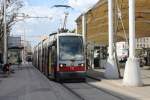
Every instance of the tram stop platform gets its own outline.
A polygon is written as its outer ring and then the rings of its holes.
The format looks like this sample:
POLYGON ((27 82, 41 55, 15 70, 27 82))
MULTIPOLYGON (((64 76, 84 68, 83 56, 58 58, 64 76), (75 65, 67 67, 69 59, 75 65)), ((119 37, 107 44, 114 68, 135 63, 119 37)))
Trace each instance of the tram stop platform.
MULTIPOLYGON (((48 79, 40 72, 34 67, 30 64, 25 64, 21 66, 12 66, 13 70, 14 68, 15 73, 11 73, 10 76, 7 77, 1 73, 0 74, 0 100, 80 100, 77 98, 60 84, 55 82, 48 79)), ((122 79, 114 80, 109 80, 104 78, 103 75, 104 70, 94 69, 95 70, 90 70, 86 73, 89 75, 93 75, 91 76, 97 78, 101 79, 101 81, 90 81, 93 79, 87 79, 87 83, 88 83, 100 89, 105 92, 105 94, 113 95, 109 98, 114 97, 111 99, 103 99, 104 95, 104 94, 96 99, 94 99, 96 97, 90 97, 93 98, 92 100, 118 100, 119 97, 119 100, 149 100, 150 96, 150 70, 146 69, 147 68, 142 68, 142 76, 144 84, 144 86, 142 87, 126 87, 122 85, 122 79)), ((83 90, 81 88, 79 92, 83 92, 89 95, 89 91, 92 95, 90 96, 94 96, 98 94, 96 91, 91 90, 83 90)), ((80 87, 83 88, 82 86, 83 85, 82 83, 77 85, 81 85, 80 87)), ((120 71, 123 72, 123 69, 120 71)), ((89 100, 91 99, 86 99, 89 100)))
MULTIPOLYGON (((125 96, 124 98, 123 95, 129 97, 131 98, 129 99, 136 100, 150 100, 150 66, 143 66, 145 67, 141 67, 141 72, 143 84, 143 86, 139 87, 132 87, 124 86, 123 83, 123 78, 114 80, 108 79, 105 78, 104 75, 105 70, 103 69, 91 69, 87 71, 87 74, 92 77, 96 79, 100 80, 100 82, 91 83, 94 85, 107 91, 111 93, 111 92, 116 93, 115 95, 119 97, 123 100, 124 100, 125 96)), ((121 72, 121 76, 123 76, 124 70, 122 67, 120 71, 121 72)))
POLYGON ((42 74, 36 68, 29 64, 26 64, 19 67, 14 65, 14 66, 11 67, 14 69, 15 73, 9 74, 11 75, 7 77, 1 73, 0 74, 0 100, 77 100, 79 99, 74 99, 67 90, 63 89, 60 84, 54 82, 49 80, 42 74))

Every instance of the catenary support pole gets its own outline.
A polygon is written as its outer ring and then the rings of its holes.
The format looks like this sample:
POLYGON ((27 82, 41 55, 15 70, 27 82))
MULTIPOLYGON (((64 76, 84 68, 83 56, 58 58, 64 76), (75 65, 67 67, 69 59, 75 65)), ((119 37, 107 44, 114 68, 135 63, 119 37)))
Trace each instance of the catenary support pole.
POLYGON ((136 41, 135 40, 135 0, 128 0, 129 2, 129 57, 126 63, 124 75, 123 81, 123 85, 130 86, 142 86, 142 83, 140 71, 139 62, 138 60, 135 56, 136 41))
POLYGON ((116 62, 114 52, 115 54, 114 49, 114 40, 113 42, 114 36, 114 32, 113 17, 113 5, 114 7, 113 2, 115 0, 108 0, 108 20, 109 24, 108 25, 109 29, 108 27, 109 32, 108 30, 109 34, 109 45, 108 50, 109 56, 107 60, 106 68, 105 73, 105 77, 111 79, 118 79, 119 77, 119 75, 116 62))
MULTIPOLYGON (((85 45, 84 48, 85 54, 85 58, 87 59, 87 49, 86 36, 87 28, 86 17, 86 13, 84 13, 86 12, 82 13, 82 33, 84 44, 85 45)), ((87 60, 86 60, 86 64, 87 64, 87 60)), ((78 26, 77 25, 77 27, 78 27, 78 26)), ((78 30, 77 29, 77 31, 78 31, 78 30)), ((88 65, 86 65, 86 66, 87 66, 88 65)))
POLYGON ((75 33, 78 34, 78 26, 76 21, 75 27, 76 25, 75 29, 75 33))
POLYGON ((4 30, 4 50, 3 59, 3 63, 6 64, 7 62, 7 41, 8 35, 7 37, 7 32, 6 19, 6 0, 3 0, 4 12, 3 18, 4 30))
POLYGON ((84 41, 85 41, 86 37, 86 16, 84 12, 82 15, 82 33, 84 41))

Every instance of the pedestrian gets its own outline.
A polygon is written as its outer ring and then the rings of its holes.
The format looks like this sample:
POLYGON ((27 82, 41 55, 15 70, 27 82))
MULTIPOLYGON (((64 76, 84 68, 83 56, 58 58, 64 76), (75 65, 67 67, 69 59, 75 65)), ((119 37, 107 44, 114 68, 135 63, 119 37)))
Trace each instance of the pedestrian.
POLYGON ((10 66, 7 62, 7 64, 4 64, 3 71, 7 76, 10 74, 10 66))
POLYGON ((144 56, 145 64, 145 65, 149 65, 147 64, 148 62, 147 56, 144 56))

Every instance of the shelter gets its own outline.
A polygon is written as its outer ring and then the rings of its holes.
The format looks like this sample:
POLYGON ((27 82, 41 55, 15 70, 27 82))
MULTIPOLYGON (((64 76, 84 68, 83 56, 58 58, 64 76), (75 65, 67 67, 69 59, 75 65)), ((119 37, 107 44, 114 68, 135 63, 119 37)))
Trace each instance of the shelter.
MULTIPOLYGON (((92 42, 98 44, 107 44, 108 42, 108 1, 106 0, 100 0, 99 2, 86 12, 86 28, 87 26, 86 35, 87 42, 92 42)), ((129 26, 128 19, 128 0, 114 0, 114 15, 115 37, 115 41, 128 41, 129 26)), ((136 0, 136 38, 145 37, 150 37, 150 0, 136 0)), ((82 33, 82 15, 76 19, 78 33, 82 33)))

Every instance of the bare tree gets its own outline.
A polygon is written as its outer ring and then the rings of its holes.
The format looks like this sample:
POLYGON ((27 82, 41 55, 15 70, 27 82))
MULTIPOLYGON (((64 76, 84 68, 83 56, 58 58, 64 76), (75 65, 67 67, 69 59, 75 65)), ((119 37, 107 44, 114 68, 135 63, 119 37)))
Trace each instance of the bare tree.
MULTIPOLYGON (((17 14, 19 9, 23 6, 23 1, 19 0, 5 0, 7 1, 6 8, 6 15, 7 29, 7 34, 9 34, 12 28, 12 25, 14 25, 16 21, 15 20, 16 14, 17 14)), ((3 0, 0 0, 0 41, 3 37, 3 32, 4 34, 3 30, 3 26, 4 28, 3 23, 3 0)))

